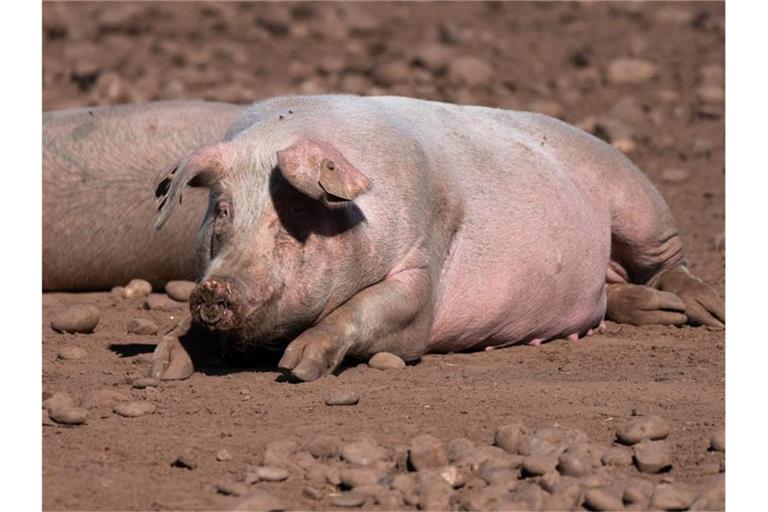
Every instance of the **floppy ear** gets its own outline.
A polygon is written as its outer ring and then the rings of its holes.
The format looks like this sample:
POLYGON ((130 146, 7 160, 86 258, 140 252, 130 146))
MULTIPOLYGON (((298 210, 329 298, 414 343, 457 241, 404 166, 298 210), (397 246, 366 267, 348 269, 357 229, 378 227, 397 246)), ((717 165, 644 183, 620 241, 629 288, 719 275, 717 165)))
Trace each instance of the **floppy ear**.
POLYGON ((327 143, 309 140, 301 140, 291 146, 278 152, 278 163, 283 175, 292 186, 306 195, 324 203, 328 206, 347 203, 366 191, 371 187, 371 181, 345 158, 336 148, 327 143))
POLYGON ((177 203, 181 203, 183 189, 188 185, 192 187, 206 187, 218 180, 225 171, 225 143, 218 143, 213 145, 204 147, 187 156, 167 175, 160 181, 155 190, 155 197, 158 204, 159 213, 155 222, 155 229, 160 229, 167 220, 175 208, 177 203))

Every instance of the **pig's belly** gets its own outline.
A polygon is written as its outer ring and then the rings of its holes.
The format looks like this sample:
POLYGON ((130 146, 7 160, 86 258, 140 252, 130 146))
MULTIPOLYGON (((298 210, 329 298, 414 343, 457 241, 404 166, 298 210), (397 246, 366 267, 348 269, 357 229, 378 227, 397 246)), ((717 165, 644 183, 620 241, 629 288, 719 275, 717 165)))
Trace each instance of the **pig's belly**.
POLYGON ((442 271, 430 344, 431 351, 455 351, 559 338, 574 334, 583 334, 603 319, 606 305, 605 286, 610 250, 610 215, 573 190, 561 198, 533 193, 527 196, 518 190, 518 201, 498 201, 490 208, 487 200, 477 204, 470 203, 464 224, 458 233, 442 271))

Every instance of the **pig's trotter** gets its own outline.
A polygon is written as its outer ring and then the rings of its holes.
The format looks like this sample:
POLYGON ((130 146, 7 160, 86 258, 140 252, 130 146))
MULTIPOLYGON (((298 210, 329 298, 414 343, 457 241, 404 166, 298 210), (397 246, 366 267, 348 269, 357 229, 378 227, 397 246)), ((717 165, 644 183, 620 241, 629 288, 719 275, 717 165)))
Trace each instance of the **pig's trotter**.
POLYGON ((693 325, 703 325, 720 328, 724 328, 725 316, 725 304, 713 289, 693 274, 683 265, 679 265, 662 272, 654 281, 654 286, 659 290, 676 294, 685 304, 685 308, 689 323, 693 325))
POLYGON ((608 284, 607 289, 607 306, 606 317, 610 320, 620 323, 624 323, 636 325, 653 324, 684 325, 688 320, 686 313, 686 304, 682 299, 673 293, 658 290, 648 286, 632 284, 608 284))
POLYGON ((201 339, 201 330, 192 324, 188 317, 181 325, 168 335, 164 336, 154 351, 150 371, 150 376, 164 380, 183 380, 189 378, 194 371, 195 363, 200 364, 210 352, 210 344, 201 339))
POLYGON ((304 332, 287 347, 278 365, 281 369, 289 371, 295 378, 306 382, 311 381, 331 372, 340 364, 347 352, 348 344, 342 339, 324 331, 323 328, 315 328, 304 332))

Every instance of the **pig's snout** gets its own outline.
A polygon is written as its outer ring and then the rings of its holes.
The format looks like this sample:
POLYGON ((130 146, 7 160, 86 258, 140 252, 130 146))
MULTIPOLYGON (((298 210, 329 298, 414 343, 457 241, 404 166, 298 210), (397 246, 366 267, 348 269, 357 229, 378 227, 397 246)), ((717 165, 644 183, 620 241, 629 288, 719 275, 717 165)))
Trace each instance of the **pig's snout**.
POLYGON ((224 331, 239 328, 244 322, 248 307, 246 296, 233 282, 224 278, 214 277, 197 285, 190 297, 190 310, 195 321, 211 330, 224 331))

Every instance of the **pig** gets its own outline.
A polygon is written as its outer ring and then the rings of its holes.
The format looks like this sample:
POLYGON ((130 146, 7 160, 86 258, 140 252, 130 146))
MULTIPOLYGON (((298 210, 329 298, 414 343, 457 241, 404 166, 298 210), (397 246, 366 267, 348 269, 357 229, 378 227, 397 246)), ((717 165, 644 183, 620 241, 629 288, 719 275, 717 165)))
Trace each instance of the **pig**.
POLYGON ((244 107, 230 104, 198 101, 170 101, 145 104, 65 110, 43 113, 43 290, 95 291, 124 284, 134 277, 146 278, 158 288, 171 279, 194 279, 196 272, 194 259, 196 234, 207 207, 208 194, 201 190, 191 190, 185 197, 178 216, 169 223, 167 231, 158 232, 153 229, 156 208, 151 192, 158 179, 174 166, 180 155, 206 144, 221 140, 229 127, 244 107))
POLYGON ((208 207, 197 241, 198 283, 190 299, 191 319, 174 334, 163 338, 153 356, 151 374, 162 379, 184 379, 213 351, 244 356, 261 347, 283 352, 277 366, 297 381, 311 381, 336 370, 346 357, 365 359, 384 350, 411 362, 427 352, 451 352, 585 337, 599 327, 606 316, 625 322, 724 326, 724 304, 713 290, 688 270, 676 224, 666 203, 647 178, 622 153, 580 129, 541 114, 392 97, 321 95, 279 97, 256 103, 242 112, 221 140, 188 153, 154 190, 159 206, 156 228, 168 223, 186 188, 204 187, 211 191, 208 207))

